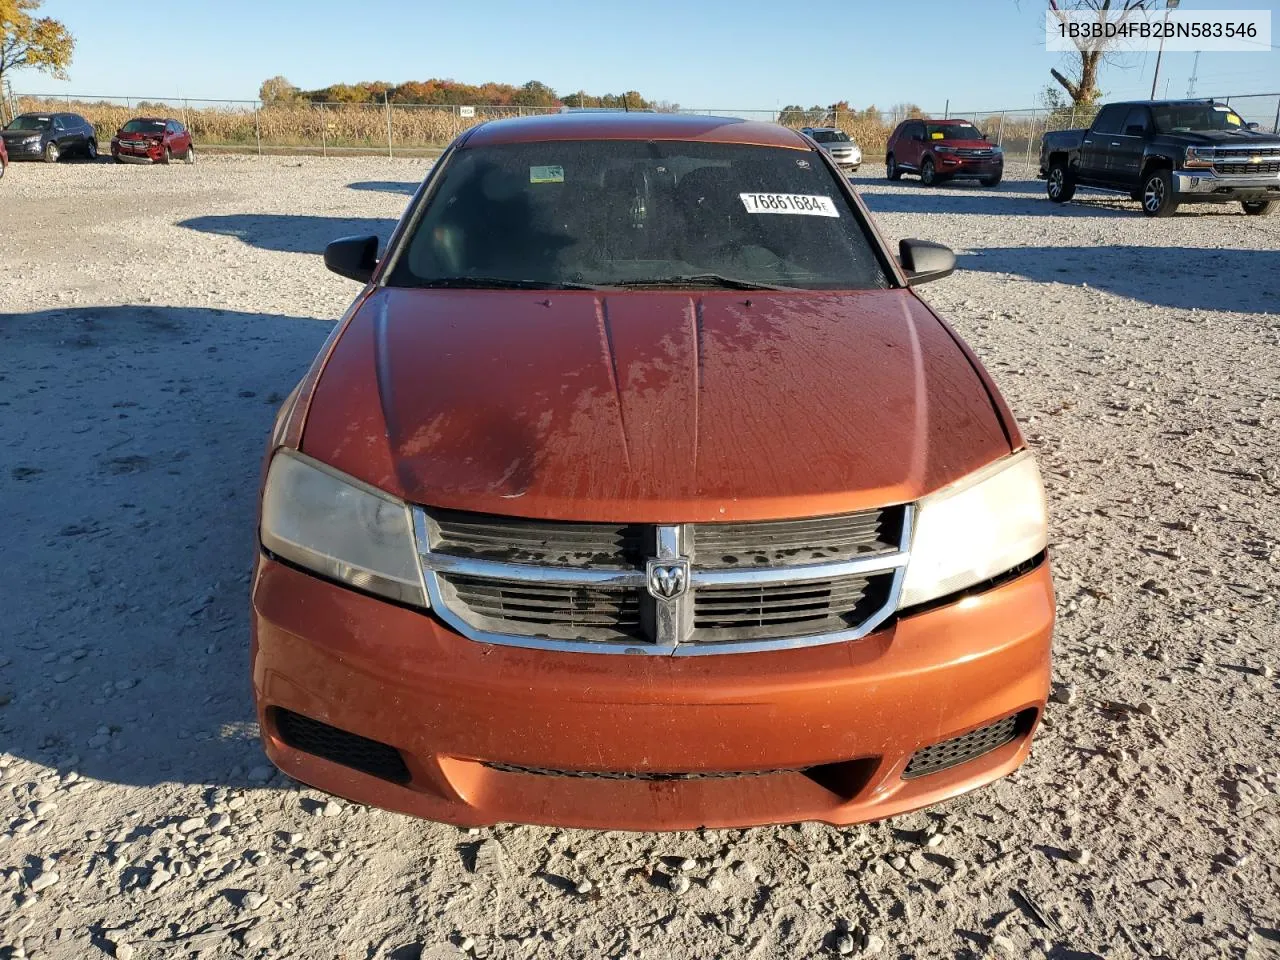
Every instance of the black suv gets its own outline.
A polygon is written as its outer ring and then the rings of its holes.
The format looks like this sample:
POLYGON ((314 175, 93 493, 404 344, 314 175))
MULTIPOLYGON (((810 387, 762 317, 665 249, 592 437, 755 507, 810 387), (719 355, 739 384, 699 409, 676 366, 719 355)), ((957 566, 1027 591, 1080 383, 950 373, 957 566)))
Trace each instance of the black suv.
POLYGON ((1039 176, 1047 181, 1048 199, 1061 204, 1071 199, 1077 185, 1120 191, 1141 202, 1144 214, 1155 217, 1169 216, 1183 203, 1238 201, 1248 215, 1266 215, 1280 207, 1280 135, 1261 132, 1257 123, 1248 123, 1228 105, 1210 100, 1120 102, 1104 106, 1088 129, 1047 132, 1042 139, 1039 176))
POLYGON ((65 156, 81 155, 94 160, 98 156, 96 133, 92 125, 80 115, 72 113, 28 113, 16 117, 0 132, 11 160, 33 159, 53 163, 65 156))

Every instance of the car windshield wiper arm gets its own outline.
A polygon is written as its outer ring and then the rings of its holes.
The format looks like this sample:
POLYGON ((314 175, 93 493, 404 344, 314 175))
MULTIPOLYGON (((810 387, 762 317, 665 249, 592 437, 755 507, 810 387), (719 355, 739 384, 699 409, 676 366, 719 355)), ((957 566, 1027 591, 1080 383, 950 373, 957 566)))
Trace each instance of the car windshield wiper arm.
POLYGON ((593 290, 598 288, 590 284, 561 281, 528 280, 496 277, 455 276, 420 280, 416 285, 428 288, 483 289, 569 290, 593 290))
POLYGON ((612 285, 620 287, 652 287, 702 285, 720 287, 739 290, 787 290, 795 288, 778 285, 738 279, 710 273, 693 275, 677 275, 659 278, 647 278, 619 281, 612 285))

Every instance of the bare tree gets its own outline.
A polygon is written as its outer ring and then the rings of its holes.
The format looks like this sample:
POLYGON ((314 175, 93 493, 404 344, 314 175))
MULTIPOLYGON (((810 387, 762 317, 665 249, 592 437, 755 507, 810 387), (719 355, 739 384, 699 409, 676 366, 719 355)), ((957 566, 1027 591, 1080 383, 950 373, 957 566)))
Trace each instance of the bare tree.
MULTIPOLYGON (((1072 63, 1065 74, 1054 67, 1049 73, 1065 90, 1070 97, 1073 105, 1091 106, 1099 98, 1098 73, 1100 64, 1108 59, 1108 49, 1115 44, 1093 38, 1079 38, 1074 41, 1078 53, 1069 55, 1072 63)), ((1070 13, 1082 11, 1093 11, 1099 22, 1124 22, 1137 11, 1154 8, 1156 0, 1093 0, 1048 0, 1049 10, 1063 23, 1067 22, 1070 13)))

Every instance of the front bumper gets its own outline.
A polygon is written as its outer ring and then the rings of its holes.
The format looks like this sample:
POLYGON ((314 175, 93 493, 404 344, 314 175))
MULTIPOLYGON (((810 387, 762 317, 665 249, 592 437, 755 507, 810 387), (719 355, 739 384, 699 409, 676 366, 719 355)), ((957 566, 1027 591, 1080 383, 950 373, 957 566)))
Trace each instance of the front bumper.
POLYGON ((954 178, 986 178, 1003 174, 1003 159, 971 159, 950 157, 939 155, 937 161, 937 169, 939 173, 954 178))
POLYGON ((1180 201, 1187 202, 1205 201, 1210 202, 1235 201, 1280 200, 1280 173, 1249 175, 1223 175, 1207 170, 1177 170, 1172 175, 1176 192, 1180 201))
POLYGON ((44 147, 42 143, 38 142, 33 144, 7 143, 6 146, 9 160, 42 159, 44 147))
POLYGON ((262 556, 255 572, 252 615, 254 687, 266 753, 288 775, 340 796, 422 817, 470 826, 509 822, 636 830, 736 827, 807 820, 844 824, 879 819, 932 804, 1006 775, 1024 760, 1048 691, 1054 602, 1047 561, 1019 578, 972 597, 899 620, 861 640, 798 650, 685 658, 600 656, 487 645, 459 637, 430 615, 355 593, 262 556), (278 707, 398 749, 407 772, 396 784, 287 745, 276 722, 278 707), (915 751, 1017 714, 1025 720, 1016 739, 966 763, 912 780, 902 775, 915 751), (687 774, 722 774, 697 780, 687 774))
POLYGON ((138 155, 121 152, 113 153, 113 158, 120 162, 142 164, 152 164, 159 161, 159 157, 155 157, 144 155, 138 155))

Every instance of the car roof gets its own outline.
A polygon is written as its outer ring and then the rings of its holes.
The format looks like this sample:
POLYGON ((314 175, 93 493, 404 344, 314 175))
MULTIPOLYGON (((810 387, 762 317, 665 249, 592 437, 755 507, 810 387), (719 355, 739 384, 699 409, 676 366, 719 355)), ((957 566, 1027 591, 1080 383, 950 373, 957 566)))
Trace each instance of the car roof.
POLYGON ((811 147, 798 132, 777 124, 726 117, 664 113, 600 113, 576 112, 490 121, 473 128, 465 137, 465 147, 548 141, 590 140, 683 140, 779 147, 810 151, 811 147))

